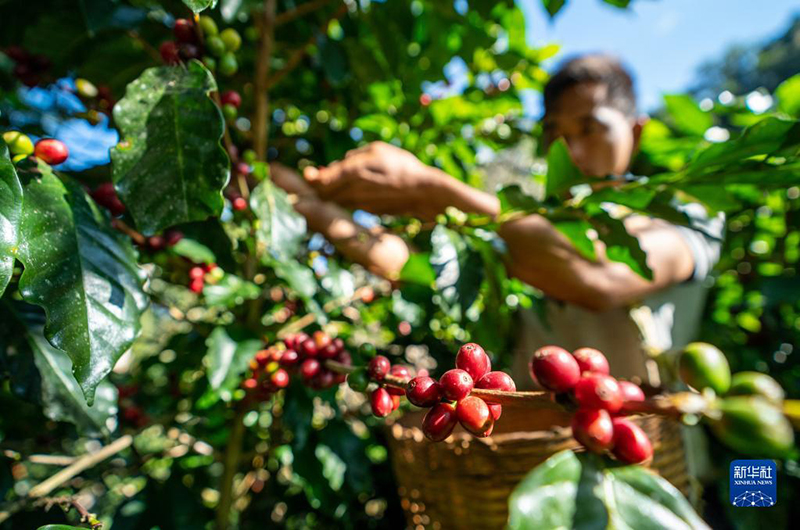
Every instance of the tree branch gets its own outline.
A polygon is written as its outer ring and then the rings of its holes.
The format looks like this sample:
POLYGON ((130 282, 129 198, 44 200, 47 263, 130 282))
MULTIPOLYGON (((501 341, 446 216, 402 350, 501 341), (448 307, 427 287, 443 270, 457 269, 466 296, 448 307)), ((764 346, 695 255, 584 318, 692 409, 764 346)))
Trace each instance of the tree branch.
POLYGON ((266 161, 266 156, 269 132, 269 98, 267 80, 269 72, 274 40, 275 15, 276 11, 276 0, 265 0, 263 13, 255 18, 259 34, 259 46, 256 63, 255 76, 255 113, 253 121, 253 130, 254 148, 258 160, 266 161))
POLYGON ((275 19, 275 26, 279 26, 285 24, 305 15, 321 8, 327 4, 332 0, 313 0, 302 4, 295 8, 277 15, 275 19))
POLYGON ((248 409, 243 402, 239 402, 231 428, 231 433, 226 448, 224 459, 224 469, 220 487, 220 497, 216 512, 216 530, 226 530, 230 523, 230 513, 234 498, 233 482, 241 459, 243 439, 246 429, 243 421, 248 409))

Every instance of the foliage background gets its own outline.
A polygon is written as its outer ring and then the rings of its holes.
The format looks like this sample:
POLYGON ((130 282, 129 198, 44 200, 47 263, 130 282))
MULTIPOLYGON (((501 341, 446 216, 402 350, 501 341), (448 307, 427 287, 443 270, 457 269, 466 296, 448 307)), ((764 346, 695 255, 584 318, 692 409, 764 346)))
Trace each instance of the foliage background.
MULTIPOLYGON (((5 294, 0 325, 0 372, 7 376, 0 393, 0 443, 5 451, 0 469, 0 499, 11 502, 53 471, 53 467, 24 461, 38 453, 79 455, 124 432, 136 433, 134 449, 89 472, 69 490, 93 499, 92 509, 115 528, 194 528, 212 520, 237 385, 241 369, 219 361, 231 349, 240 366, 259 347, 261 338, 240 301, 260 300, 260 325, 270 337, 293 315, 312 312, 353 346, 369 341, 394 358, 429 369, 451 365, 456 343, 472 339, 485 345, 502 367, 512 346, 515 309, 535 308, 538 292, 506 277, 490 246, 437 239, 412 222, 405 235, 436 259, 450 243, 461 251, 452 298, 434 291, 429 284, 406 282, 397 290, 336 257, 331 246, 318 237, 301 238, 287 267, 267 258, 258 266, 260 278, 245 271, 254 240, 247 235, 253 219, 241 219, 227 207, 219 220, 181 224, 186 237, 203 245, 227 274, 201 301, 183 287, 186 267, 179 251, 153 254, 140 249, 138 262, 147 263, 154 302, 142 318, 143 333, 100 388, 94 408, 88 410, 75 383, 63 384, 70 363, 41 337, 42 315, 11 291, 5 294), (364 284, 383 296, 323 315, 320 308, 364 284), (35 352, 35 366, 8 352, 35 352)), ((469 184, 493 188, 496 182, 481 165, 483 152, 503 150, 538 136, 537 124, 523 116, 519 90, 540 89, 548 76, 541 63, 558 53, 555 47, 532 49, 526 45, 521 12, 510 2, 477 1, 452 5, 418 0, 330 5, 277 28, 272 70, 286 73, 271 88, 269 157, 291 166, 326 163, 367 140, 392 141, 469 184), (462 93, 423 104, 426 83, 447 84, 443 69, 456 56, 469 67, 462 93)), ((74 77, 107 86, 116 101, 147 67, 156 66, 155 47, 170 36, 171 15, 189 13, 180 1, 80 1, 20 2, 0 1, 1 47, 19 44, 52 60, 48 87, 27 91, 16 86, 9 57, 0 54, 0 121, 35 135, 49 134, 64 139, 74 153, 69 166, 60 169, 89 187, 112 178, 106 150, 118 143, 117 123, 100 108, 75 97, 74 77)), ((394 527, 402 517, 383 442, 383 423, 365 414, 363 398, 347 391, 314 393, 297 384, 273 402, 263 404, 245 416, 247 469, 257 485, 238 502, 242 528, 263 528, 265 523, 288 528, 394 527)), ((729 232, 704 319, 702 338, 723 348, 735 370, 754 369, 776 376, 791 397, 800 397, 800 367, 793 351, 799 328, 796 270, 800 233, 798 187, 761 193, 743 185, 732 198, 741 204, 741 213, 728 219, 729 232)), ((713 97, 711 109, 688 98, 672 99, 648 126, 636 172, 649 175, 681 168, 698 148, 718 138, 709 128, 725 128, 731 135, 773 113, 800 117, 800 82, 796 76, 796 25, 756 54, 755 72, 734 53, 702 72, 696 99, 713 97), (765 113, 748 109, 748 94, 757 92, 772 99, 765 113), (716 97, 725 89, 736 97, 724 104, 716 97)), ((245 38, 237 76, 217 79, 220 89, 239 88, 245 100, 238 121, 229 129, 236 145, 251 146, 255 47, 247 38, 253 1, 222 1, 214 13, 220 23, 238 28, 245 38)), ((710 519, 716 526, 750 528, 754 521, 730 514, 725 501, 729 453, 714 445, 717 466, 705 499, 710 519)), ((788 462, 781 477, 779 506, 766 514, 781 528, 799 514, 790 501, 799 491, 796 463, 788 462)), ((74 516, 25 510, 14 517, 14 527, 30 527, 60 520, 75 522, 74 516)), ((506 177, 536 191, 544 154, 536 153, 532 171, 506 177)), ((390 228, 408 224, 405 220, 383 220, 390 228)), ((555 12, 564 2, 544 1, 555 12)), ((180 251, 197 260, 197 249, 180 251)), ((296 4, 279 2, 288 11, 296 4)), ((377 220, 360 214, 366 224, 377 220)))

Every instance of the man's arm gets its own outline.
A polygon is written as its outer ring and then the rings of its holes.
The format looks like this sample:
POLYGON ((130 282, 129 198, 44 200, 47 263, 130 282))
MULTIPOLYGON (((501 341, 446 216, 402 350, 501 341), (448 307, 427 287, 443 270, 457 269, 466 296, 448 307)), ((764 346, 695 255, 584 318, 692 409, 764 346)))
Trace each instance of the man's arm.
MULTIPOLYGON (((504 224, 499 232, 509 247, 508 271, 513 275, 556 298, 596 310, 626 305, 691 276, 694 262, 690 249, 677 230, 665 222, 634 215, 624 222, 628 231, 637 238, 648 257, 648 263, 654 274, 653 282, 643 279, 625 265, 607 260, 602 245, 598 245, 598 261, 592 262, 583 258, 565 236, 543 217, 533 215, 504 224)), ((434 168, 423 164, 410 153, 388 144, 374 143, 354 151, 343 160, 320 169, 307 169, 304 176, 322 197, 347 207, 365 209, 374 213, 402 213, 430 219, 450 205, 466 212, 499 215, 499 202, 496 197, 471 187, 434 168)))
POLYGON ((567 238, 546 219, 536 214, 504 224, 498 233, 506 241, 509 251, 507 266, 509 273, 538 288, 552 297, 597 311, 628 305, 668 286, 688 279, 693 272, 694 262, 690 249, 678 231, 666 222, 639 216, 631 216, 625 220, 625 225, 630 234, 636 237, 647 256, 648 264, 653 271, 654 281, 645 280, 623 263, 608 261, 602 243, 597 244, 598 261, 593 262, 582 257, 567 238))
POLYGON ((334 203, 321 200, 296 172, 280 164, 273 163, 270 167, 273 182, 289 193, 294 194, 297 198, 293 206, 297 212, 304 216, 310 229, 323 235, 346 257, 352 261, 360 264, 373 273, 388 279, 396 279, 408 259, 409 253, 408 246, 402 238, 385 232, 379 228, 369 230, 354 222, 349 212, 334 203))

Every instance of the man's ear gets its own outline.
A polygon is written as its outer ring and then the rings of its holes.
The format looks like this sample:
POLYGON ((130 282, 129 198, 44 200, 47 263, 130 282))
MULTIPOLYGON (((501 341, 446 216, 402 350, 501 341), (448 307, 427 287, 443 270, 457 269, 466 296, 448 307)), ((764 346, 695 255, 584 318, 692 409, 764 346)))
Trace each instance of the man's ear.
POLYGON ((640 147, 640 142, 643 129, 646 124, 650 119, 648 115, 643 115, 636 118, 633 125, 633 153, 637 153, 640 147))

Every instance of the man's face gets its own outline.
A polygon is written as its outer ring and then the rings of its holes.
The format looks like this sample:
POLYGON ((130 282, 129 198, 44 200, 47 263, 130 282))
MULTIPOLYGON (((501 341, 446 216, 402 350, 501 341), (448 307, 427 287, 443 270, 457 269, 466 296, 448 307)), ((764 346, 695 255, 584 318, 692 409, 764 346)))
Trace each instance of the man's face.
POLYGON ((546 146, 562 136, 566 142, 575 163, 587 176, 621 175, 626 172, 639 141, 641 124, 604 102, 607 87, 599 83, 581 83, 567 89, 560 95, 543 119, 546 146))

